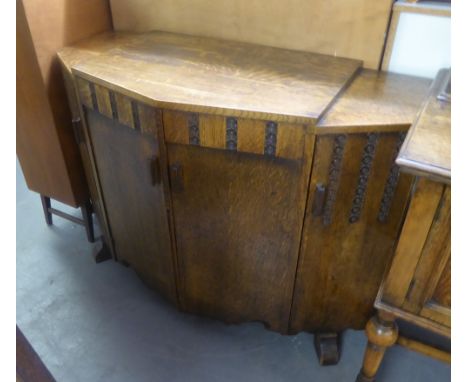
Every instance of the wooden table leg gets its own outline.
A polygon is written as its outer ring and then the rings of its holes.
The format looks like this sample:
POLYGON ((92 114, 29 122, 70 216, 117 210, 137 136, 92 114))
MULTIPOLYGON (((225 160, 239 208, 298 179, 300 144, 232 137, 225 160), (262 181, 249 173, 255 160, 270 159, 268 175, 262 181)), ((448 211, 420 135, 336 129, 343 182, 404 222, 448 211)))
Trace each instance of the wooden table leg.
POLYGON ((47 226, 48 225, 52 225, 52 214, 49 210, 51 206, 51 199, 41 194, 40 196, 42 204, 44 214, 47 226))
POLYGON ((398 337, 398 327, 394 321, 394 317, 384 312, 379 311, 378 314, 370 319, 366 326, 366 333, 368 340, 367 346, 361 371, 357 377, 356 382, 373 382, 383 358, 386 349, 394 344, 398 337))

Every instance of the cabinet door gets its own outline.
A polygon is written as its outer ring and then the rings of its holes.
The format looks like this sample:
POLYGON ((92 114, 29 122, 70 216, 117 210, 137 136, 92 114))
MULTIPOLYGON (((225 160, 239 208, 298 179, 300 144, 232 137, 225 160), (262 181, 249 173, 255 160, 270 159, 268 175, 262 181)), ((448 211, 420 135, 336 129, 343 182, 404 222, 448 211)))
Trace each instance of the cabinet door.
POLYGON ((409 195, 412 177, 400 173, 394 162, 405 133, 374 133, 366 134, 326 135, 317 137, 308 203, 305 217, 302 244, 298 267, 291 322, 292 331, 309 330, 325 330, 338 331, 348 328, 362 329, 372 313, 373 305, 387 263, 391 257, 409 195))
POLYGON ((169 112, 164 111, 164 124, 171 176, 171 185, 180 279, 180 297, 185 310, 217 318, 229 322, 262 321, 275 330, 287 332, 300 239, 313 146, 313 135, 308 133, 308 126, 279 124, 269 122, 169 112))
POLYGON ((86 120, 97 171, 116 255, 119 260, 126 262, 149 284, 171 300, 176 300, 175 275, 173 267, 170 235, 163 183, 162 169, 165 163, 158 137, 158 114, 156 110, 130 100, 97 85, 91 85, 91 101, 82 96, 85 106, 86 120))

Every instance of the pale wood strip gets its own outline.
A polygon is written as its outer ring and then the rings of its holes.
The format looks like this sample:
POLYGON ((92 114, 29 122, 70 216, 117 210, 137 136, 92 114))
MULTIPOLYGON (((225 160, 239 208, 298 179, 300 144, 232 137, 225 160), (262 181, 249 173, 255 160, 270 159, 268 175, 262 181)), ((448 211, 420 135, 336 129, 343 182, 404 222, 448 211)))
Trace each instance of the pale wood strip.
POLYGON ((384 286, 384 293, 383 300, 400 308, 404 302, 409 287, 424 246, 442 195, 444 189, 444 185, 439 183, 433 182, 424 178, 419 178, 406 218, 392 264, 384 286))
POLYGON ((188 118, 188 114, 186 113, 168 110, 163 110, 163 122, 164 126, 165 138, 166 142, 171 143, 185 144, 189 144, 188 118))
POLYGON ((131 101, 128 97, 124 96, 119 93, 115 92, 114 95, 116 103, 117 109, 118 119, 120 123, 130 127, 134 129, 134 126, 132 114, 131 101))
POLYGON ((225 148, 226 136, 226 124, 225 117, 221 116, 200 114, 199 119, 200 145, 204 147, 217 148, 221 149, 225 148))
POLYGON ((306 129, 306 125, 294 124, 279 124, 278 129, 277 141, 276 156, 291 159, 298 159, 302 158, 303 154, 304 146, 304 138, 306 129))
POLYGON ((80 97, 80 100, 83 105, 88 107, 89 108, 93 108, 93 106, 90 88, 89 86, 89 82, 85 80, 78 77, 76 79, 76 83, 80 97))
POLYGON ((451 363, 451 354, 449 353, 414 340, 401 336, 399 336, 397 340, 397 344, 430 357, 434 358, 447 363, 451 363))
POLYGON ((146 133, 153 135, 156 139, 157 135, 157 128, 156 113, 156 109, 151 107, 144 104, 139 103, 138 108, 139 118, 141 126, 141 132, 146 133))
POLYGON ((238 119, 238 133, 237 150, 243 152, 247 152, 259 154, 263 154, 264 152, 265 132, 266 122, 264 121, 249 119, 238 119))
POLYGON ((95 87, 96 99, 97 99, 98 111, 102 114, 109 118, 113 118, 111 105, 110 103, 109 90, 106 88, 96 84, 93 86, 95 87))

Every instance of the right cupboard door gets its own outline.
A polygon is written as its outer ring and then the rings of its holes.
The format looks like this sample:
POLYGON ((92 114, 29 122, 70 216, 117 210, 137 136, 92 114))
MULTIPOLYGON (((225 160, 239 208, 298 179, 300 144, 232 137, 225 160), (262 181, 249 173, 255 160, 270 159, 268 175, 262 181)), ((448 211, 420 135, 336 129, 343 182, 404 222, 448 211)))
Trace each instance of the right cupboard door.
POLYGON ((338 331, 348 328, 362 329, 372 312, 373 306, 383 275, 386 264, 390 260, 406 206, 412 181, 411 176, 400 173, 394 162, 404 137, 405 132, 385 133, 372 132, 351 134, 321 135, 317 137, 308 201, 307 205, 293 301, 290 332, 323 330, 338 331))

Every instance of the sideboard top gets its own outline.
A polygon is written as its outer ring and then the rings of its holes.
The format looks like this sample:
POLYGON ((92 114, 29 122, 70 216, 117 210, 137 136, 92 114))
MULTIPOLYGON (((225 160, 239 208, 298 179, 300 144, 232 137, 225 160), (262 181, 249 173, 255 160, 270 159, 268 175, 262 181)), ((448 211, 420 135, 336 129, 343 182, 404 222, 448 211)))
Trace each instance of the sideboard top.
POLYGON ((440 71, 433 83, 430 94, 427 98, 418 117, 410 129, 401 149, 396 161, 403 169, 414 174, 424 176, 450 184, 451 182, 451 101, 442 101, 437 99, 437 95, 441 92, 446 80, 450 75, 450 71, 445 69, 440 71))
POLYGON ((403 126, 407 129, 414 120, 430 88, 431 80, 422 78, 398 74, 364 69, 359 72, 353 81, 334 102, 318 123, 318 134, 329 132, 331 128, 344 128, 365 129, 369 127, 380 127, 384 126, 395 127, 403 126))
POLYGON ((153 32, 141 34, 116 33, 102 35, 76 45, 76 48, 67 48, 59 54, 63 61, 67 61, 76 75, 95 82, 154 106, 180 110, 303 123, 314 123, 361 66, 361 62, 355 60, 216 39, 161 32, 153 32))

